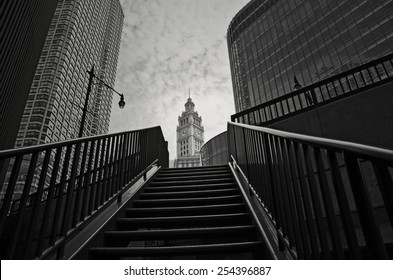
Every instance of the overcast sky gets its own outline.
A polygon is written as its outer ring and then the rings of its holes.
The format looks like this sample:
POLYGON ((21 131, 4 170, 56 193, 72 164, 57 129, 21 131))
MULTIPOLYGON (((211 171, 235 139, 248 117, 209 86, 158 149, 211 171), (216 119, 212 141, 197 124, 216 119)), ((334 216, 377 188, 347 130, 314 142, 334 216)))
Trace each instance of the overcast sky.
POLYGON ((114 97, 111 119, 110 132, 127 131, 160 125, 167 141, 171 159, 176 158, 176 129, 178 117, 184 109, 184 105, 187 100, 189 88, 197 111, 202 116, 202 120, 205 131, 205 142, 221 132, 225 131, 227 122, 235 111, 233 97, 226 37, 226 31, 231 20, 238 11, 249 1, 247 0, 120 0, 125 15, 115 89, 124 93, 126 106, 122 111, 117 107, 118 99, 114 97))

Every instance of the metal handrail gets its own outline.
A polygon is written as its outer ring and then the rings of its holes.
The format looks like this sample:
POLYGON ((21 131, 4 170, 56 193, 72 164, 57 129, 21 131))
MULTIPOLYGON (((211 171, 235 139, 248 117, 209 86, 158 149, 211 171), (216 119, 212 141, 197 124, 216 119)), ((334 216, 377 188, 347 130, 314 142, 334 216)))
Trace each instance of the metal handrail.
POLYGON ((393 53, 341 73, 300 89, 263 103, 237 113, 231 116, 231 121, 234 122, 256 125, 265 125, 314 109, 318 107, 349 96, 360 93, 368 89, 393 81, 393 53))
POLYGON ((393 242, 393 174, 393 151, 347 142, 303 135, 230 122, 228 126, 228 147, 230 157, 235 159, 274 225, 275 225, 280 246, 284 246, 300 259, 387 259, 392 253, 389 244, 393 242))
POLYGON ((159 162, 162 167, 168 167, 169 156, 167 145, 159 126, 140 130, 89 137, 17 149, 0 151, 0 166, 6 166, 4 179, 4 183, 0 184, 2 194, 4 198, 0 203, 0 258, 5 259, 33 259, 55 254, 57 258, 62 258, 66 243, 73 233, 85 226, 92 218, 112 201, 119 198, 135 179, 153 164, 159 162))
POLYGON ((376 159, 393 162, 393 151, 391 150, 381 148, 352 142, 345 141, 319 137, 289 132, 284 131, 265 127, 259 127, 245 124, 237 123, 230 122, 229 124, 250 129, 261 132, 282 137, 292 141, 296 141, 300 143, 305 144, 316 147, 329 149, 333 151, 339 152, 344 151, 351 152, 367 159, 376 159))
POLYGON ((41 151, 49 149, 54 149, 59 147, 63 147, 69 145, 74 145, 79 143, 83 143, 87 141, 91 141, 98 140, 110 137, 115 137, 127 133, 136 132, 140 132, 160 128, 160 126, 156 126, 154 127, 147 128, 136 130, 123 132, 111 133, 99 135, 82 137, 74 139, 59 141, 51 143, 42 144, 17 148, 14 149, 0 150, 0 159, 6 157, 11 157, 15 156, 19 154, 27 154, 32 153, 37 151, 41 151))

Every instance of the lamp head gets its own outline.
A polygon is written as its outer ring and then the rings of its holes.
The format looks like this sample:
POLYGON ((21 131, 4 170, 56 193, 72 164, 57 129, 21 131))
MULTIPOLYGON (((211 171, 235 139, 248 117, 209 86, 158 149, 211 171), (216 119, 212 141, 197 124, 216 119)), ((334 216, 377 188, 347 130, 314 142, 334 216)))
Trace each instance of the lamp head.
POLYGON ((118 104, 119 104, 119 108, 122 109, 123 109, 125 105, 124 96, 122 93, 120 96, 120 100, 118 104))

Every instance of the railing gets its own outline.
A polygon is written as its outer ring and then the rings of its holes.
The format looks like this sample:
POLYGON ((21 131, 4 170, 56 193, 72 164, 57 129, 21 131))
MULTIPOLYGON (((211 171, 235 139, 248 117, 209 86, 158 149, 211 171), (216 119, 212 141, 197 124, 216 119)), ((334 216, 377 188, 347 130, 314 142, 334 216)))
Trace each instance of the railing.
POLYGON ((62 258, 67 240, 88 223, 102 210, 116 200, 120 201, 123 192, 155 162, 167 168, 169 159, 167 144, 163 137, 160 126, 147 129, 89 137, 55 143, 10 150, 0 151, 0 166, 9 166, 3 183, 1 193, 3 197, 1 204, 0 217, 0 249, 1 259, 24 259, 43 258, 54 255, 58 258, 62 258))
POLYGON ((231 121, 234 122, 255 125, 266 125, 319 107, 338 100, 364 91, 371 88, 393 81, 393 54, 391 54, 344 72, 332 77, 282 96, 235 114, 231 116, 231 121))
POLYGON ((393 230, 393 151, 346 142, 307 136, 243 124, 228 123, 228 146, 230 156, 234 158, 250 184, 250 188, 256 195, 275 226, 281 249, 287 248, 295 258, 304 259, 381 259, 392 258, 393 230))

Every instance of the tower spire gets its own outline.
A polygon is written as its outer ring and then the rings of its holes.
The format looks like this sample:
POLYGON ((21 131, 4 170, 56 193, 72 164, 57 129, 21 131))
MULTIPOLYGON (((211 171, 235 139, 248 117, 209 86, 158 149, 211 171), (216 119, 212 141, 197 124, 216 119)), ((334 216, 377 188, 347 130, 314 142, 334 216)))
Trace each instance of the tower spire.
POLYGON ((189 99, 190 97, 190 87, 189 89, 189 99))

